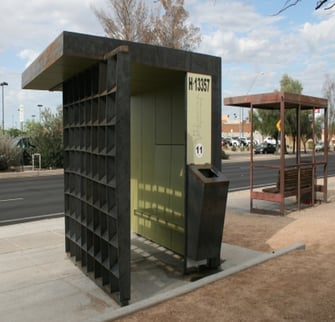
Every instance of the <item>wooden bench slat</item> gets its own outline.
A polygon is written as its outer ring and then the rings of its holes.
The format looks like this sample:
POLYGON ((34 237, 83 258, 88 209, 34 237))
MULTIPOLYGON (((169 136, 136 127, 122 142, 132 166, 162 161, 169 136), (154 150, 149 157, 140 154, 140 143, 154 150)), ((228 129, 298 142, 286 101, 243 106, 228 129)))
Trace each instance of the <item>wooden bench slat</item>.
MULTIPOLYGON (((291 196, 298 195, 298 185, 299 171, 298 167, 293 169, 284 169, 284 196, 286 197, 291 196)), ((307 193, 312 191, 313 182, 312 177, 313 172, 311 167, 309 168, 300 168, 300 193, 307 193)), ((262 189, 263 192, 276 194, 280 193, 280 171, 278 171, 278 175, 277 182, 276 186, 262 189)))

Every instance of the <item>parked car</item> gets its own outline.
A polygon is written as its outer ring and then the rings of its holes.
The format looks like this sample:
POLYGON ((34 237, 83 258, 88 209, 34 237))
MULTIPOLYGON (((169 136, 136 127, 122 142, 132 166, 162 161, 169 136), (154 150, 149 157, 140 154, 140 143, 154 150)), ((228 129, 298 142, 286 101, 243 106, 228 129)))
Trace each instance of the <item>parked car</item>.
POLYGON ((318 152, 323 152, 324 150, 324 143, 322 142, 320 142, 316 144, 315 147, 315 151, 318 152))
POLYGON ((226 137, 222 137, 221 140, 221 147, 228 146, 230 145, 231 138, 226 137))
POLYGON ((249 146, 250 144, 250 138, 242 137, 241 136, 240 141, 241 145, 245 146, 249 146))
POLYGON ((231 146, 229 147, 235 146, 239 146, 240 144, 239 140, 238 140, 234 137, 225 137, 227 138, 223 138, 221 142, 222 142, 222 146, 231 146))
POLYGON ((240 146, 240 141, 238 137, 232 137, 229 144, 231 146, 237 147, 240 146))
POLYGON ((256 155, 257 154, 267 154, 272 153, 272 154, 276 152, 276 146, 270 143, 264 143, 263 141, 263 143, 257 146, 254 151, 256 155))
POLYGON ((260 141, 258 139, 254 139, 253 142, 253 146, 256 146, 260 144, 260 141))
POLYGON ((276 140, 272 137, 266 137, 263 142, 273 144, 271 145, 275 145, 276 144, 276 140))

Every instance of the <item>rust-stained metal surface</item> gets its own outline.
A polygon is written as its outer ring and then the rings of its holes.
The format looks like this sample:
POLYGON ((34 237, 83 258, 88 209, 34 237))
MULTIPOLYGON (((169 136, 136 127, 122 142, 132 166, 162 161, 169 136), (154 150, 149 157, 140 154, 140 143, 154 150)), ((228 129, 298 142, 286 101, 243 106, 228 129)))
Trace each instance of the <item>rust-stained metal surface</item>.
POLYGON ((182 71, 186 72, 191 70, 195 73, 203 73, 207 70, 216 70, 221 78, 221 70, 217 67, 221 62, 220 58, 212 56, 157 46, 101 37, 64 31, 58 36, 22 74, 22 89, 49 90, 62 90, 62 83, 74 76, 86 70, 98 62, 104 60, 105 56, 120 46, 128 46, 131 51, 131 58, 132 64, 137 64, 175 71, 182 71))
POLYGON ((62 90, 62 83, 81 71, 86 69, 93 65, 97 62, 102 59, 104 54, 109 51, 108 45, 104 38, 98 38, 92 37, 92 42, 94 38, 94 43, 87 43, 86 39, 91 36, 70 33, 72 32, 64 32, 60 34, 22 74, 22 89, 54 90, 62 90))
MULTIPOLYGON (((285 204, 285 198, 292 195, 296 197, 297 209, 303 208, 303 200, 305 189, 301 185, 300 176, 304 173, 305 168, 310 166, 312 175, 311 196, 309 204, 314 205, 315 201, 316 192, 321 192, 323 201, 327 201, 327 185, 328 163, 328 143, 325 139, 325 150, 321 159, 316 156, 314 148, 306 162, 306 157, 302 158, 300 146, 301 136, 301 130, 300 126, 301 112, 308 111, 311 115, 311 126, 313 130, 313 138, 317 137, 314 132, 315 126, 315 111, 319 109, 323 110, 324 116, 324 137, 328 138, 328 103, 327 99, 317 97, 281 92, 272 92, 253 95, 249 95, 230 97, 224 98, 224 105, 237 107, 250 108, 250 114, 251 128, 254 128, 253 121, 254 109, 276 110, 280 112, 279 122, 280 132, 280 141, 285 143, 285 111, 291 109, 295 109, 297 135, 296 135, 295 158, 295 162, 289 164, 285 156, 285 149, 280 148, 280 154, 277 166, 264 164, 260 165, 257 161, 254 161, 253 148, 251 145, 250 154, 250 212, 279 214, 283 215, 286 213, 285 204), (279 190, 271 194, 267 188, 261 191, 254 186, 254 171, 256 167, 271 168, 275 168, 279 175, 278 181, 280 188, 279 190), (298 170, 298 179, 294 192, 288 194, 285 185, 285 174, 287 169, 292 167, 298 170), (255 206, 255 200, 262 200, 277 203, 279 209, 267 208, 269 209, 261 209, 255 206), (323 184, 318 184, 316 176, 316 171, 318 167, 322 173, 321 178, 323 184)), ((253 142, 253 131, 251 131, 251 142, 253 142)), ((317 142, 313 141, 314 145, 317 142)))
POLYGON ((224 105, 228 106, 249 107, 254 106, 254 108, 271 109, 279 109, 281 100, 285 102, 285 108, 295 108, 300 105, 302 110, 308 110, 314 107, 322 108, 326 108, 328 104, 327 99, 316 97, 296 94, 284 92, 272 92, 270 93, 264 93, 252 95, 237 96, 233 97, 228 97, 224 98, 224 105))

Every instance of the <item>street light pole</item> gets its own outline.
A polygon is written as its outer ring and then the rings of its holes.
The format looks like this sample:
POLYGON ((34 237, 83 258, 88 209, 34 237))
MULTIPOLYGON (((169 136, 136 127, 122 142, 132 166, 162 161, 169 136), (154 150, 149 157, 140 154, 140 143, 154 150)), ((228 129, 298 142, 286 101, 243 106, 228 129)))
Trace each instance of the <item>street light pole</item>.
MULTIPOLYGON (((246 96, 249 95, 249 94, 251 90, 255 84, 259 76, 265 75, 264 74, 264 72, 261 72, 257 74, 250 86, 246 94, 246 96)), ((243 123, 244 114, 244 110, 242 106, 241 108, 241 133, 242 131, 241 136, 245 135, 244 134, 243 123)))
POLYGON ((42 104, 38 104, 37 106, 39 109, 39 122, 41 122, 41 108, 44 106, 42 104))
POLYGON ((9 84, 6 82, 1 82, 3 83, 0 83, 1 88, 2 86, 2 126, 3 134, 5 133, 4 118, 4 86, 6 86, 9 84))

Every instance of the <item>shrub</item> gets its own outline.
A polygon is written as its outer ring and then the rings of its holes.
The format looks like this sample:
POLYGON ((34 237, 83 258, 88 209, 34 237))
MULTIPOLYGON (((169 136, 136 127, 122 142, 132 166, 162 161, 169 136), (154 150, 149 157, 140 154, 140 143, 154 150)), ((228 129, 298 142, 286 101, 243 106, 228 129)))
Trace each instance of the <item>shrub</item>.
POLYGON ((41 112, 41 122, 26 122, 26 130, 31 139, 31 143, 35 146, 35 152, 41 154, 41 158, 42 168, 63 168, 63 137, 62 116, 62 112, 61 107, 59 107, 56 114, 53 114, 48 108, 41 112))
POLYGON ((226 153, 222 148, 222 159, 229 159, 229 155, 227 154, 226 153))
POLYGON ((3 171, 9 169, 10 167, 17 166, 20 164, 21 155, 21 151, 14 140, 14 139, 7 136, 2 135, 1 137, 0 135, 0 170, 3 171))

